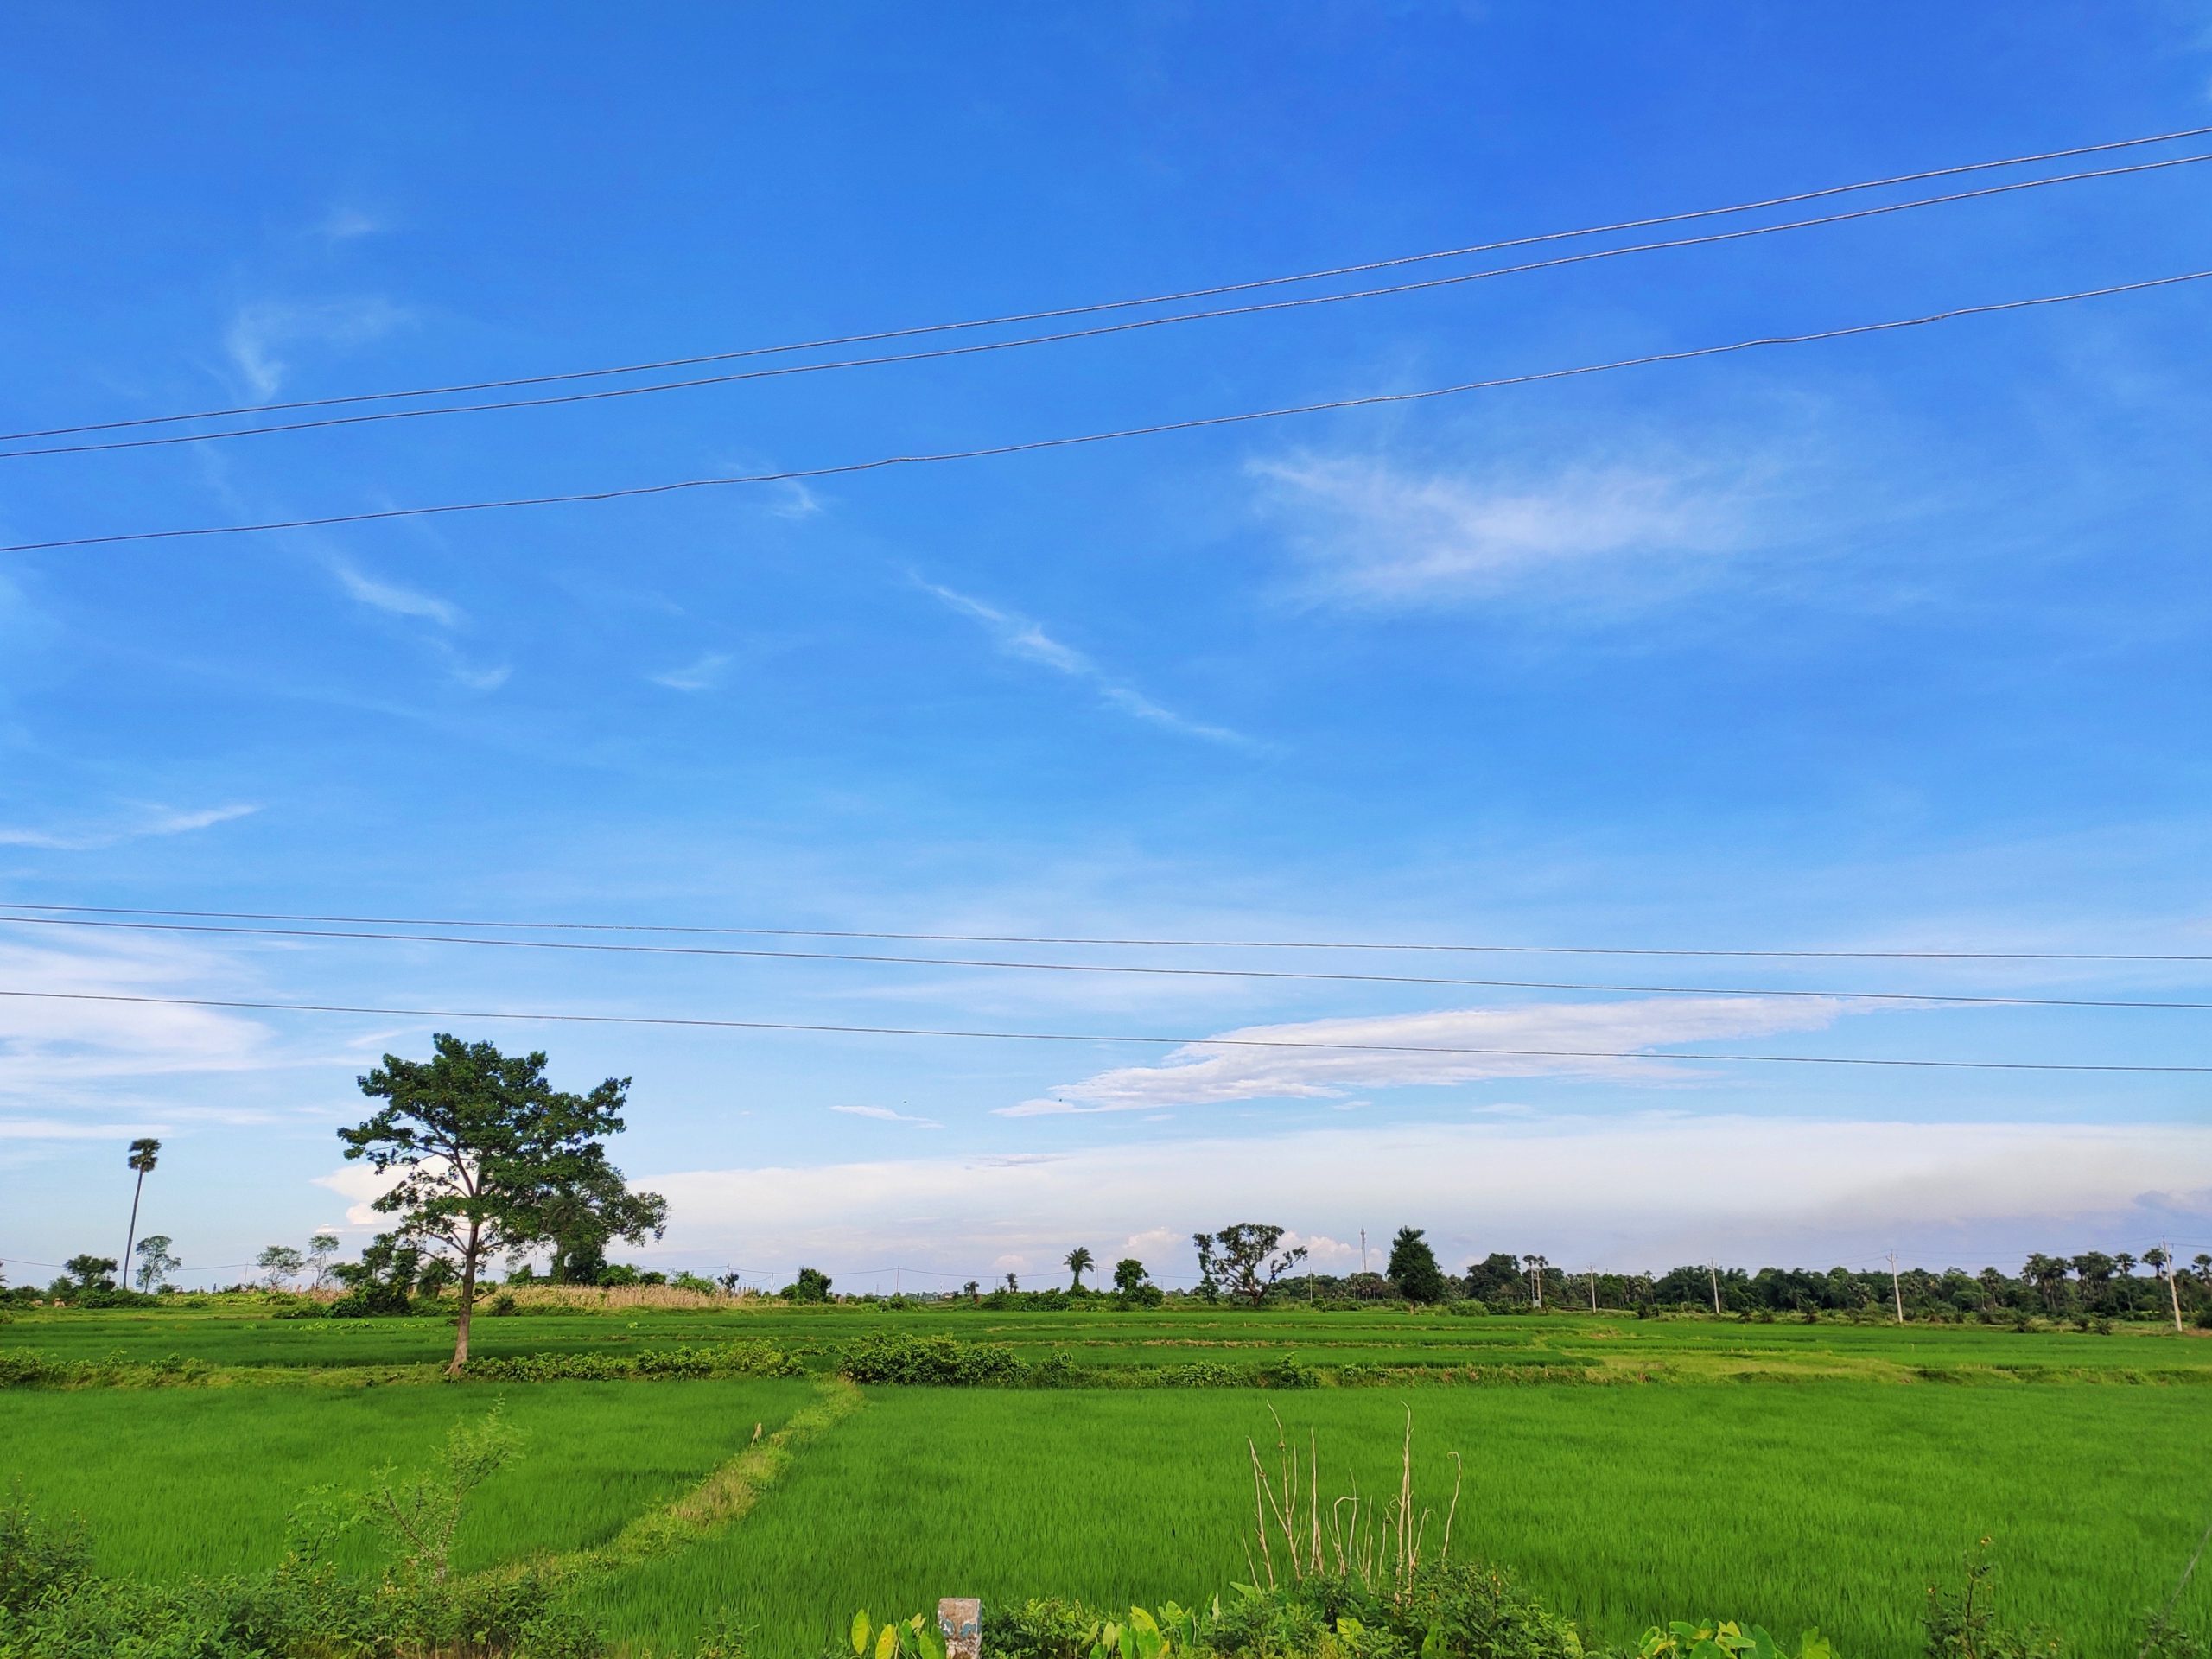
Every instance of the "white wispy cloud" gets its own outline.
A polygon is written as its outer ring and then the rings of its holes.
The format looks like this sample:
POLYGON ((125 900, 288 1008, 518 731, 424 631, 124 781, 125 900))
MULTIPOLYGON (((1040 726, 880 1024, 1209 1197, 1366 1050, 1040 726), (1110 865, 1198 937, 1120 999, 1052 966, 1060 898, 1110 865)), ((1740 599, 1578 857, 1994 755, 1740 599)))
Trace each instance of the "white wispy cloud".
POLYGON ((1636 1053, 1656 1046, 1824 1028, 1842 1011, 1837 1003, 1808 998, 1658 998, 1630 1001, 1537 1004, 1319 1020, 1246 1027, 1175 1049, 1158 1064, 1114 1068, 1053 1090, 1052 1096, 995 1109, 999 1116, 1015 1116, 1156 1110, 1164 1107, 1273 1098, 1340 1099, 1370 1090, 1465 1084, 1497 1078, 1561 1076, 1670 1080, 1680 1076, 1680 1064, 1668 1057, 1592 1059, 1587 1054, 1636 1053), (1313 1046, 1242 1047, 1235 1039, 1313 1046))
POLYGON ((334 557, 327 561, 328 569, 348 595, 364 605, 391 614, 429 620, 448 628, 458 626, 463 620, 461 610, 448 601, 367 575, 348 562, 334 557))
POLYGON ((332 208, 315 226, 315 233, 324 240, 334 243, 349 241, 381 232, 387 227, 380 219, 356 207, 340 205, 332 208))
POLYGON ((669 1252, 858 1253, 964 1274, 996 1258, 1052 1262, 1073 1243, 1088 1243, 1102 1261, 1135 1255, 1161 1280, 1190 1282, 1192 1230, 1250 1217, 1285 1224, 1329 1266, 1356 1261, 1359 1228, 1422 1224, 1451 1268, 1493 1249, 1542 1250, 1561 1263, 1662 1269, 1683 1261, 1834 1262, 1867 1258, 1894 1245, 1911 1262, 2018 1262, 2017 1249, 2095 1246, 2138 1249, 2160 1229, 2212 1226, 2212 1126, 1771 1119, 1729 1115, 1648 1115, 1624 1118, 1335 1128, 1255 1139, 1141 1140, 1028 1161, 943 1155, 817 1166, 697 1170, 639 1177, 671 1200, 669 1252))
POLYGON ((917 576, 916 584, 952 610, 979 623, 1003 653, 1092 686, 1104 703, 1134 717, 1186 736, 1219 743, 1244 744, 1251 741, 1231 729, 1192 720, 1160 704, 1107 673, 1088 656, 1053 638, 1036 621, 917 576))
POLYGON ((727 653, 706 652, 688 664, 649 676, 651 683, 675 690, 692 692, 711 690, 721 683, 732 660, 727 653))
MULTIPOLYGON (((236 1012, 128 1000, 132 996, 219 995, 232 972, 220 957, 188 945, 143 938, 55 948, 9 939, 0 939, 0 985, 62 995, 0 996, 0 1100, 39 1108, 41 1118, 50 1116, 62 1090, 113 1080, 264 1069, 279 1063, 270 1036, 261 1024, 236 1012)), ((110 1103, 98 1107, 104 1118, 115 1110, 110 1103)))
POLYGON ((428 645, 455 682, 475 691, 488 692, 504 686, 512 676, 512 664, 478 663, 465 654, 448 635, 466 627, 467 617, 460 607, 449 600, 365 573, 348 561, 334 554, 325 556, 325 565, 349 598, 367 607, 389 615, 426 622, 439 631, 429 636, 428 645))
POLYGON ((877 1121, 904 1124, 920 1128, 935 1130, 943 1128, 944 1125, 936 1121, 880 1107, 866 1105, 833 1105, 828 1109, 832 1112, 877 1121))
POLYGON ((234 368, 254 395, 264 399, 275 397, 283 389, 290 366, 282 353, 304 345, 347 350, 383 338, 410 321, 410 314, 381 297, 370 296, 315 302, 258 301, 239 307, 226 332, 224 344, 234 368))
POLYGON ((81 824, 64 829, 40 829, 0 826, 0 846, 17 846, 59 851, 95 850, 139 839, 186 834, 248 817, 262 810, 257 804, 237 804, 216 807, 184 810, 148 806, 105 822, 81 824))
POLYGON ((1754 467, 1660 454, 1548 468, 1415 469, 1376 456, 1303 454, 1250 463, 1264 512, 1285 525, 1301 563, 1298 586, 1307 597, 1381 607, 1474 601, 1524 589, 1580 602, 1612 602, 1675 586, 1700 565, 1743 545, 1749 533, 1754 467))
POLYGON ((776 493, 771 497, 766 510, 773 516, 791 520, 800 520, 814 517, 823 510, 818 495, 799 480, 783 480, 775 486, 776 493))
POLYGON ((512 677, 513 668, 507 664, 472 664, 448 648, 446 652, 449 671, 455 681, 473 690, 482 691, 494 690, 505 684, 512 677))

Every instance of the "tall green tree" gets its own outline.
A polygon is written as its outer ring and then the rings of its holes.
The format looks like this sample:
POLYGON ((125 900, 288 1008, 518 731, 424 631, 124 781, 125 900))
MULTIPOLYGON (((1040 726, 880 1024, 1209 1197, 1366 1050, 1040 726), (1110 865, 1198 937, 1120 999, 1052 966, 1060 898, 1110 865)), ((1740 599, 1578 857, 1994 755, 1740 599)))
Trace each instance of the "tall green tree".
POLYGON ((1122 1258, 1116 1263, 1113 1272, 1113 1281, 1118 1293, 1126 1298, 1133 1298, 1140 1294, 1148 1282, 1148 1274, 1142 1262, 1136 1258, 1122 1258))
POLYGON ((1440 1303, 1446 1293, 1446 1281, 1423 1230, 1405 1225, 1399 1230, 1393 1241, 1385 1274, 1408 1300, 1422 1304, 1440 1303))
POLYGON ((803 1266, 798 1268, 794 1282, 778 1294, 786 1300, 807 1303, 824 1303, 829 1300, 832 1284, 832 1279, 817 1268, 803 1266))
POLYGON ((1095 1266, 1095 1259, 1087 1247, 1078 1246, 1070 1251, 1064 1260, 1071 1273, 1071 1290, 1082 1290, 1082 1274, 1095 1266))
POLYGON ((169 1236, 155 1234, 138 1241, 135 1249, 139 1262, 135 1274, 141 1293, 149 1293, 160 1287, 175 1271, 183 1264, 171 1253, 172 1239, 169 1236))
POLYGON ((620 1132, 629 1079, 607 1078, 585 1096, 555 1090, 546 1079, 543 1052, 510 1057, 488 1042, 470 1044, 439 1033, 431 1059, 420 1063, 386 1054, 383 1066, 358 1079, 364 1095, 385 1103, 363 1123, 338 1132, 349 1160, 365 1160, 377 1173, 401 1173, 373 1207, 399 1217, 402 1234, 452 1262, 458 1274, 459 1308, 450 1376, 466 1368, 476 1285, 486 1259, 498 1254, 514 1255, 551 1241, 557 1225, 586 1210, 610 1237, 640 1243, 664 1231, 667 1204, 656 1194, 632 1192, 607 1156, 604 1138, 620 1132))
POLYGON ((130 1143, 126 1166, 137 1174, 124 1251, 119 1260, 127 1263, 130 1259, 136 1238, 136 1224, 145 1176, 156 1166, 162 1142, 154 1137, 138 1137, 130 1143))
POLYGON ((298 1275, 305 1267, 305 1258, 298 1249, 285 1245, 271 1245, 262 1249, 257 1257, 255 1265, 265 1273, 267 1287, 273 1291, 286 1288, 291 1280, 298 1275))
POLYGON ((1193 1241, 1198 1255, 1202 1285, 1221 1287, 1258 1306, 1280 1274, 1306 1258, 1307 1248, 1301 1246, 1277 1253, 1277 1247, 1286 1230, 1273 1224, 1235 1223, 1213 1234, 1194 1233, 1193 1241))
POLYGON ((72 1256, 64 1263, 64 1269, 73 1282, 68 1287, 73 1292, 84 1293, 112 1289, 114 1286, 113 1277, 118 1264, 112 1259, 95 1256, 86 1253, 72 1256))
POLYGON ((319 1230, 310 1237, 307 1258, 307 1264, 312 1288, 320 1289, 326 1284, 330 1275, 330 1265, 340 1246, 340 1242, 337 1235, 328 1230, 319 1230))

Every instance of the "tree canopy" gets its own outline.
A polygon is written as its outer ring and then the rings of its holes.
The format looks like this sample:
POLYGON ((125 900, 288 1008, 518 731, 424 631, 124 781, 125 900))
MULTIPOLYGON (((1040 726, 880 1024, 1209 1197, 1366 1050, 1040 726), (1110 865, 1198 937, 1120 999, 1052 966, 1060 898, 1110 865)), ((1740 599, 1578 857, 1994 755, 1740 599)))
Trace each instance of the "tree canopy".
POLYGON ((1214 1292, 1224 1290, 1259 1305, 1280 1274, 1306 1257, 1307 1250, 1302 1246, 1275 1253, 1286 1229, 1272 1224, 1235 1223, 1214 1233, 1196 1233, 1192 1236, 1198 1257, 1202 1288, 1214 1292))
POLYGON ((459 1276, 460 1309, 452 1372, 467 1363, 471 1312, 480 1268, 493 1254, 513 1255, 584 1230, 637 1243, 659 1236, 665 1225, 666 1202, 656 1194, 633 1192, 607 1156, 604 1138, 621 1131, 628 1078, 607 1078, 585 1096, 556 1090, 546 1079, 543 1052, 510 1057, 488 1042, 467 1043, 439 1033, 430 1060, 419 1062, 386 1054, 383 1066, 358 1079, 364 1095, 385 1103, 366 1122, 338 1132, 348 1159, 365 1160, 378 1173, 400 1172, 398 1180, 373 1203, 378 1211, 399 1217, 401 1235, 452 1262, 459 1276))
POLYGON ((1385 1276, 1397 1287, 1400 1295, 1414 1303, 1431 1304, 1443 1301, 1447 1294, 1447 1281, 1421 1229, 1402 1226, 1394 1238, 1385 1276))

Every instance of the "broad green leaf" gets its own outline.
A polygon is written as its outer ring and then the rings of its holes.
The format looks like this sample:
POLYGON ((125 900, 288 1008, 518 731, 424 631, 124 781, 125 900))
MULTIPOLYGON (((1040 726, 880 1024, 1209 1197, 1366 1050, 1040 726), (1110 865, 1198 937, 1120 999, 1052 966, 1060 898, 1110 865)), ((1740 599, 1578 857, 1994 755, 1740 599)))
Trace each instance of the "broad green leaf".
POLYGON ((898 1647, 898 1626, 887 1621, 879 1634, 874 1647, 874 1659, 894 1659, 898 1647))
POLYGON ((868 1652, 872 1629, 868 1615, 864 1610, 855 1612, 850 1628, 850 1643, 856 1659, 863 1659, 868 1652))

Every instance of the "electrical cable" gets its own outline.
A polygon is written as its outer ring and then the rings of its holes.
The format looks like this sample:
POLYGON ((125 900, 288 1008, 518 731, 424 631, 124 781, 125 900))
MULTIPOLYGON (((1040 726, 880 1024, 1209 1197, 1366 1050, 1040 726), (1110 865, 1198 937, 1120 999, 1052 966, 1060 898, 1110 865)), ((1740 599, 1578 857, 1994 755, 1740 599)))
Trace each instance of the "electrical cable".
POLYGON ((441 1009, 170 996, 118 993, 67 992, 0 988, 0 996, 34 1000, 268 1012, 288 1012, 458 1020, 494 1020, 578 1024, 976 1039, 1122 1044, 1202 1048, 1250 1048, 1472 1057, 1688 1063, 1719 1062, 2029 1072, 2212 1076, 2212 1065, 2009 1061, 1936 1058, 1777 1055, 1742 1053, 1669 1054, 1639 1051, 1592 1051, 1363 1043, 1226 1036, 1194 1037, 906 1027, 714 1018, 501 1010, 441 1009))
POLYGON ((2212 1012, 2212 1001, 2043 997, 2017 995, 1609 983, 1309 970, 1024 961, 731 947, 474 937, 442 934, 25 916, 0 914, 0 925, 32 925, 256 938, 421 943, 541 950, 772 961, 796 961, 1056 972, 1678 995, 1802 998, 1949 1006, 2005 1006, 2164 1011, 2212 1012))
POLYGON ((185 434, 0 450, 0 460, 139 449, 452 415, 491 412, 625 398, 667 391, 851 369, 939 360, 1093 339, 1185 323, 1245 316, 1417 292, 1643 253, 1710 245, 2072 182, 2139 174, 2212 161, 2212 152, 1985 187, 1971 191, 1875 206, 1776 224, 1573 253, 1541 260, 1374 288, 1138 319, 1060 332, 907 352, 761 368, 628 386, 467 404, 378 411, 185 434))
POLYGON ((0 901, 0 910, 108 916, 154 916, 198 919, 395 926, 880 940, 907 942, 1213 949, 1248 949, 1774 959, 1906 960, 2162 963, 2212 963, 2212 954, 2126 952, 2079 953, 1979 950, 1763 950, 1269 939, 1211 939, 885 931, 566 921, 530 921, 235 912, 0 901))
POLYGON ((536 375, 221 408, 0 434, 4 442, 373 402, 448 396, 660 371, 760 356, 827 349, 945 333, 1042 321, 1209 298, 1549 243, 1790 206, 1868 190, 2133 149, 2212 135, 2212 125, 1929 169, 1827 187, 1722 207, 1690 210, 1296 273, 1105 302, 815 339, 807 340, 536 375))
POLYGON ((102 534, 0 545, 0 554, 253 534, 541 506, 581 505, 737 486, 805 481, 905 467, 1002 457, 1325 412, 1409 404, 1476 391, 1566 379, 1630 368, 1692 360, 1759 349, 1904 330, 1970 317, 2001 314, 2177 286, 2212 278, 2212 268, 2069 292, 1952 308, 1919 315, 1786 335, 1775 335, 1400 392, 1374 394, 955 450, 898 454, 804 468, 691 479, 598 490, 370 510, 283 520, 102 534))

